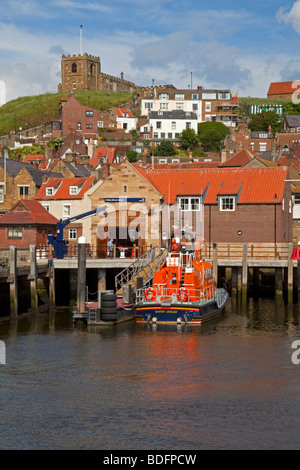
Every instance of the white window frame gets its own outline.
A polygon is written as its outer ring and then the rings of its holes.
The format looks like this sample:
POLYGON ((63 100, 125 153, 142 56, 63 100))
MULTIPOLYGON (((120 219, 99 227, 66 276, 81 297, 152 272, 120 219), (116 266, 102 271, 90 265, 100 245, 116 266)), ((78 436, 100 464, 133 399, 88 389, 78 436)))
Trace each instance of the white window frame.
POLYGON ((178 200, 179 206, 182 212, 183 211, 200 211, 201 205, 201 197, 193 196, 189 196, 185 197, 179 197, 178 200))
POLYGON ((184 103, 182 102, 178 102, 180 103, 176 103, 176 109, 183 109, 184 107, 184 103))
POLYGON ((205 111, 207 112, 211 112, 211 102, 205 102, 205 111))
POLYGON ((184 94, 182 93, 178 93, 176 94, 175 95, 175 100, 184 100, 185 98, 184 94))
POLYGON ((4 203, 4 184, 1 184, 0 187, 0 203, 4 203))
POLYGON ((69 240, 76 240, 77 238, 77 229, 75 228, 69 228, 69 240))
POLYGON ((169 94, 167 93, 160 93, 159 95, 159 99, 167 99, 168 101, 169 97, 169 94))
POLYGON ((69 190, 69 194, 72 195, 77 195, 79 191, 78 190, 78 186, 70 186, 69 190))
POLYGON ((235 211, 236 202, 235 201, 235 197, 233 196, 221 196, 220 198, 219 196, 220 211, 235 211))
POLYGON ((64 203, 63 206, 63 217, 66 218, 70 217, 71 215, 71 204, 67 203, 64 203))
POLYGON ((52 187, 47 187, 46 190, 46 196, 50 196, 54 195, 54 188, 52 187))

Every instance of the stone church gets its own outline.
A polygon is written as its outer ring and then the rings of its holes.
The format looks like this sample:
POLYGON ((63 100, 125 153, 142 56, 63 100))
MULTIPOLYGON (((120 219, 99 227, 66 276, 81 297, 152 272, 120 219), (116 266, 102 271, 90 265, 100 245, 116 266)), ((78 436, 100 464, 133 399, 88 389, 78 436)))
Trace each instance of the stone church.
POLYGON ((108 75, 101 72, 101 68, 100 57, 96 57, 85 53, 84 54, 63 56, 61 62, 61 78, 62 82, 58 86, 58 92, 69 92, 77 90, 105 91, 124 92, 132 93, 137 91, 137 87, 134 83, 124 80, 124 75, 122 71, 119 78, 108 75))

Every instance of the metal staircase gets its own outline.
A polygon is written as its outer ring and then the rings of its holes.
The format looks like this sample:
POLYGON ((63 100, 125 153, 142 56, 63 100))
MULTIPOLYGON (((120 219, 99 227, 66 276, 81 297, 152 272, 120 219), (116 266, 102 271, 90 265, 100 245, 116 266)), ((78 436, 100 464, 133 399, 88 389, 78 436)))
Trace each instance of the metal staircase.
POLYGON ((136 259, 130 266, 119 273, 115 278, 115 286, 117 295, 121 295, 123 291, 123 287, 130 284, 134 290, 137 286, 137 279, 142 277, 143 281, 143 286, 148 285, 152 280, 156 271, 160 268, 167 256, 168 252, 165 250, 155 257, 155 247, 153 247, 144 255, 136 259))

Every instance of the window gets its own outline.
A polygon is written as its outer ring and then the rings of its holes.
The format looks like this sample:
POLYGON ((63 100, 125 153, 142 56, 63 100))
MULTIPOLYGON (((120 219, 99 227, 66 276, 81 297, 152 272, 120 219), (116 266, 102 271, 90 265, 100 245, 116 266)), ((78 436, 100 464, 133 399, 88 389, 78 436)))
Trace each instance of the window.
POLYGON ((167 163, 167 159, 163 159, 161 157, 158 161, 159 164, 166 164, 167 163))
POLYGON ((205 105, 205 111, 207 112, 211 112, 211 102, 206 102, 205 105))
POLYGON ((53 187, 49 187, 47 188, 46 189, 46 196, 52 196, 54 193, 54 189, 53 187))
POLYGON ((91 124, 87 124, 86 127, 86 129, 92 129, 93 127, 93 125, 91 124))
POLYGON ((205 122, 210 122, 211 120, 211 115, 205 115, 205 122))
POLYGON ((300 192, 299 194, 295 193, 294 196, 294 204, 296 205, 300 205, 300 192))
POLYGON ((182 93, 178 94, 175 94, 175 100, 182 100, 180 99, 184 100, 184 94, 180 94, 182 93))
POLYGON ((171 127, 173 128, 171 129, 176 129, 176 122, 173 121, 171 127))
POLYGON ((89 117, 93 117, 94 115, 93 111, 86 111, 86 116, 89 117))
POLYGON ((75 63, 73 63, 71 67, 72 71, 72 73, 76 73, 77 71, 77 64, 75 63))
POLYGON ((69 239, 72 240, 77 239, 77 230, 76 228, 72 228, 70 229, 69 230, 69 239))
POLYGON ((186 129, 190 129, 191 127, 191 122, 186 122, 186 129))
POLYGON ((168 139, 172 139, 173 135, 172 133, 168 133, 168 139))
POLYGON ((230 98, 229 92, 219 92, 219 99, 223 99, 226 100, 230 98))
POLYGON ((198 94, 192 94, 192 100, 198 100, 198 94))
POLYGON ((78 193, 78 186, 70 186, 69 193, 71 195, 77 195, 78 193))
POLYGON ((176 103, 176 109, 183 109, 184 107, 184 103, 176 103))
POLYGON ((160 103, 160 110, 168 110, 168 103, 160 103))
POLYGON ((259 146, 259 151, 262 152, 267 150, 267 144, 265 143, 260 143, 259 146))
POLYGON ((50 207, 49 204, 42 204, 43 207, 49 212, 50 211, 50 207))
POLYGON ((152 109, 153 107, 153 103, 149 102, 145 102, 144 106, 146 110, 147 109, 152 109))
POLYGON ((169 94, 167 93, 160 93, 159 95, 159 99, 169 99, 169 94))
POLYGON ((179 202, 180 208, 182 211, 198 211, 200 210, 201 198, 197 197, 188 197, 186 198, 179 198, 179 202))
POLYGON ((233 197, 220 197, 220 210, 223 211, 235 211, 235 198, 233 197))
POLYGON ((194 104, 196 103, 192 104, 192 109, 193 111, 197 111, 198 109, 198 104, 194 104))
POLYGON ((19 199, 28 199, 29 197, 29 186, 19 186, 19 199))
POLYGON ((161 139, 165 139, 165 132, 161 132, 161 139))
MULTIPOLYGON (((153 137, 154 139, 158 139, 159 137, 157 132, 154 132, 153 137)), ((159 143, 158 144, 159 146, 159 143)))
POLYGON ((8 230, 8 238, 22 238, 22 227, 18 226, 14 226, 16 227, 9 227, 8 230))
POLYGON ((161 129, 161 123, 162 125, 161 121, 157 121, 156 123, 156 127, 157 129, 161 129))
POLYGON ((79 121, 77 124, 77 130, 81 130, 81 124, 79 121))
POLYGON ((99 128, 103 128, 103 121, 99 121, 98 120, 97 125, 99 128))
POLYGON ((4 201, 4 186, 2 185, 0 185, 0 203, 3 203, 4 201))
POLYGON ((76 84, 77 83, 73 82, 73 90, 77 89, 76 88, 76 84))
POLYGON ((216 98, 216 93, 214 92, 203 92, 202 95, 202 99, 204 100, 208 99, 206 100, 215 100, 216 98))
POLYGON ((127 187, 125 184, 123 188, 124 193, 127 193, 127 187))
POLYGON ((71 213, 71 205, 69 204, 63 204, 63 217, 69 217, 71 213))

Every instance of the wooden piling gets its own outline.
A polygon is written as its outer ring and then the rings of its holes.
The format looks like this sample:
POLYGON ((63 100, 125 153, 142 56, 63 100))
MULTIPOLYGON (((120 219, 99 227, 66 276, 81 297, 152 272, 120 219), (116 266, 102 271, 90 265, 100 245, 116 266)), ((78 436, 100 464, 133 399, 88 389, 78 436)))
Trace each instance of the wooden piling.
POLYGON ((275 300, 278 301, 283 299, 283 285, 282 268, 276 268, 275 271, 275 300))
POLYGON ((293 261, 291 258, 293 250, 293 244, 291 243, 289 243, 288 250, 288 277, 287 286, 288 292, 287 290, 288 298, 288 303, 291 304, 293 303, 293 261))
POLYGON ((85 302, 86 304, 86 238, 81 236, 78 240, 78 266, 77 289, 77 313, 85 313, 86 309, 85 302))
POLYGON ((242 271, 242 282, 241 291, 242 303, 247 303, 248 280, 248 265, 247 260, 248 244, 244 242, 243 247, 243 252, 242 271))
POLYGON ((98 291, 105 291, 106 289, 106 269, 100 268, 98 268, 98 291))
POLYGON ((36 314, 38 310, 38 305, 37 284, 37 272, 36 251, 36 246, 34 245, 30 245, 30 272, 29 276, 30 286, 30 291, 31 307, 34 311, 36 314))
POLYGON ((9 272, 10 294, 10 319, 18 319, 18 298, 17 275, 17 250, 15 246, 10 246, 9 267, 9 272))

